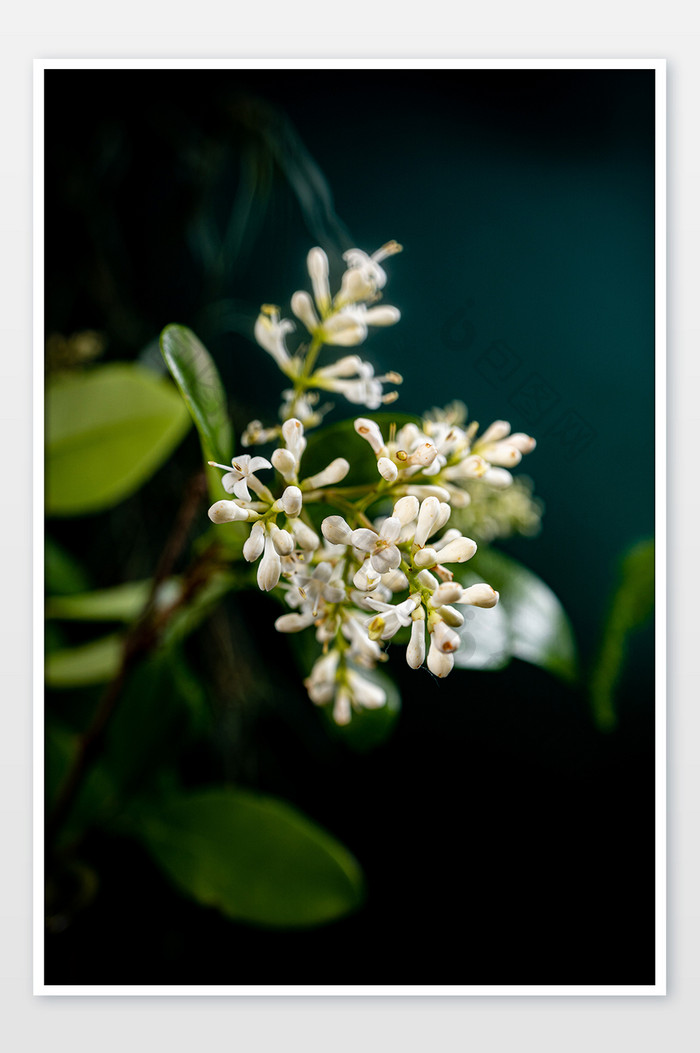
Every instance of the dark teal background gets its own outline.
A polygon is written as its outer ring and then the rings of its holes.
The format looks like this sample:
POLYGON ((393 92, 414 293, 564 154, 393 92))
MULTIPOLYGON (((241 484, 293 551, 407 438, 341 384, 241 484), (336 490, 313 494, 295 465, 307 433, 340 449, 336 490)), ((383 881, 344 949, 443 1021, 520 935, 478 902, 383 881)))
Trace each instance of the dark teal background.
MULTIPOLYGON (((324 245, 338 274, 340 252, 354 243, 369 251, 392 237, 405 251, 387 262, 386 301, 401 308, 402 323, 372 335, 361 353, 405 376, 397 409, 413 413, 459 397, 483 426, 500 417, 538 438, 537 450, 522 464, 546 506, 542 534, 502 546, 540 574, 560 596, 571 618, 586 668, 596 650, 619 558, 632 543, 654 533, 654 74, 650 71, 325 71, 49 71, 46 100, 47 330, 67 333, 92 326, 108 334, 108 357, 159 359, 154 343, 162 326, 177 321, 193 327, 216 355, 239 430, 252 416, 275 419, 280 379, 272 361, 249 340, 260 302, 287 304, 293 290, 308 285, 303 261, 311 244, 324 245), (561 420, 575 419, 583 437, 570 443, 561 420), (534 378, 544 400, 525 397, 534 378), (495 355, 509 367, 494 376, 495 355)), ((344 840, 365 865, 372 894, 362 915, 317 933, 296 936, 254 932, 201 910, 167 889, 147 859, 97 837, 91 850, 109 876, 93 913, 51 943, 47 959, 53 982, 86 982, 88 959, 96 982, 178 983, 650 983, 653 976, 653 632, 637 635, 619 693, 620 726, 607 737, 593 728, 586 695, 518 662, 499 675, 456 673, 440 686, 392 661, 404 698, 404 712, 392 743, 366 758, 331 747, 301 689, 286 644, 275 641, 275 666, 263 655, 270 679, 244 719, 248 750, 226 733, 241 720, 224 711, 215 758, 197 758, 188 774, 196 782, 226 775, 292 800, 344 840), (145 932, 137 962, 129 950, 129 933, 145 932)), ((97 585, 149 573, 185 480, 198 461, 192 436, 146 490, 109 516, 51 526, 58 538, 90 561, 97 585)), ((245 619, 262 628, 274 618, 264 597, 254 597, 245 619)))

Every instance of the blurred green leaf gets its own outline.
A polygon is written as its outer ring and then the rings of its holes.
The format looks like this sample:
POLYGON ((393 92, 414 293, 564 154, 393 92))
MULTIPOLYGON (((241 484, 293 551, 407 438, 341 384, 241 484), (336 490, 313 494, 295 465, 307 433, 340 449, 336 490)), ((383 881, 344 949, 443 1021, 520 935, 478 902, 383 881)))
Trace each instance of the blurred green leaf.
POLYGON ((45 615, 49 619, 88 621, 118 621, 129 622, 135 619, 142 611, 148 597, 151 585, 149 580, 129 582, 107 589, 91 591, 68 596, 52 596, 46 600, 45 615))
POLYGON ((224 596, 230 591, 255 585, 254 573, 248 564, 244 564, 240 573, 219 572, 212 575, 205 585, 195 594, 187 605, 179 609, 172 617, 165 630, 164 637, 167 643, 171 644, 182 640, 201 625, 212 612, 224 596))
POLYGON ((50 594, 68 595, 87 591, 90 587, 90 581, 86 570, 78 560, 52 538, 48 534, 45 538, 44 557, 45 579, 45 591, 50 594))
POLYGON ((92 368, 84 373, 56 374, 47 383, 46 512, 50 515, 72 516, 100 511, 113 506, 137 490, 168 457, 187 431, 189 419, 181 400, 168 382, 135 365, 117 363, 92 368))
POLYGON ((115 676, 119 668, 122 653, 123 637, 118 633, 105 636, 85 644, 52 652, 47 655, 45 665, 45 678, 47 686, 53 688, 71 688, 108 682, 115 676))
POLYGON ((162 764, 172 764, 184 744, 189 742, 192 734, 210 727, 210 714, 205 689, 192 672, 180 648, 168 645, 157 650, 135 668, 127 679, 107 732, 104 749, 103 763, 124 796, 156 774, 162 764))
MULTIPOLYGON (((233 455, 233 434, 227 410, 226 396, 217 368, 209 352, 190 329, 182 325, 170 324, 162 331, 160 341, 163 357, 180 390, 198 432, 205 463, 211 460, 228 465, 233 455)), ((217 499, 221 498, 221 472, 206 467, 207 475, 211 492, 217 499)))
POLYGON ((654 540, 648 540, 640 543, 627 552, 622 561, 618 584, 612 596, 603 635, 603 640, 590 680, 590 695, 596 724, 603 730, 610 730, 616 725, 617 717, 615 710, 615 690, 623 669, 630 634, 644 624, 652 616, 654 605, 655 558, 654 540))
POLYGON ((386 703, 382 708, 353 711, 351 721, 346 725, 341 726, 336 724, 332 716, 332 705, 324 706, 323 710, 331 735, 344 743, 353 750, 360 753, 369 752, 387 741, 393 732, 401 710, 401 697, 396 685, 389 675, 378 669, 361 669, 360 674, 380 687, 386 692, 386 703))
POLYGON ((544 669, 566 681, 573 681, 577 675, 576 645, 570 623, 560 602, 550 588, 539 577, 515 560, 491 548, 481 548, 471 561, 455 568, 455 578, 465 585, 483 582, 490 584, 501 594, 498 605, 491 609, 460 607, 466 618, 461 632, 462 644, 455 656, 455 666, 490 671, 503 668, 515 657, 544 669))
MULTIPOLYGON (((116 799, 113 781, 102 763, 93 763, 90 768, 80 789, 62 832, 63 838, 70 838, 82 830, 107 810, 113 807, 116 799)), ((45 735, 45 794, 47 813, 51 808, 77 754, 80 740, 79 734, 49 720, 45 735)))
POLYGON ((180 794, 149 804, 132 805, 129 815, 129 831, 143 842, 164 871, 182 892, 234 919, 277 928, 303 928, 324 924, 357 909, 363 898, 363 877, 357 861, 337 840, 290 805, 273 798, 237 790, 220 788, 180 794))

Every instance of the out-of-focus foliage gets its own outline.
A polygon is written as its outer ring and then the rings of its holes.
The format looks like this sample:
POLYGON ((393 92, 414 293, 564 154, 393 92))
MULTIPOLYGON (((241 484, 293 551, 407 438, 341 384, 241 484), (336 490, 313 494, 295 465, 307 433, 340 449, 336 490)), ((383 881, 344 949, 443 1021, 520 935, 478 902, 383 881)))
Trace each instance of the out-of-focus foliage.
POLYGON ((132 622, 142 610, 148 597, 150 589, 150 581, 129 582, 107 589, 77 593, 65 596, 48 597, 45 608, 46 618, 74 621, 116 621, 132 622))
POLYGON ((362 873, 355 859, 338 841, 287 803, 273 798, 228 788, 211 788, 141 803, 131 808, 125 827, 144 842, 160 866, 183 892, 208 906, 215 906, 231 918, 282 928, 309 927, 329 922, 360 906, 364 894, 362 873))
POLYGON ((496 670, 505 667, 514 657, 538 666, 567 681, 575 680, 577 673, 576 646, 569 621, 560 602, 550 588, 534 573, 515 560, 493 549, 481 549, 455 576, 465 585, 487 580, 500 594, 499 604, 491 609, 468 608, 465 612, 465 625, 461 631, 463 642, 455 657, 455 664, 462 668, 496 670))
POLYGON ((123 644, 123 636, 116 632, 81 645, 53 651, 47 655, 45 665, 45 679, 48 687, 63 689, 105 683, 115 676, 119 668, 123 644))
POLYGON ((654 604, 655 563, 653 539, 639 543, 627 552, 622 561, 617 585, 612 595, 600 649, 590 679, 590 694, 594 717, 598 726, 603 730, 611 730, 618 723, 615 708, 615 692, 623 670, 629 641, 632 633, 646 623, 652 615, 654 604))
POLYGON ((124 363, 93 367, 89 372, 58 374, 51 377, 46 389, 46 512, 50 515, 72 516, 96 512, 111 507, 138 489, 169 456, 189 427, 189 417, 180 397, 171 385, 142 368, 124 363))

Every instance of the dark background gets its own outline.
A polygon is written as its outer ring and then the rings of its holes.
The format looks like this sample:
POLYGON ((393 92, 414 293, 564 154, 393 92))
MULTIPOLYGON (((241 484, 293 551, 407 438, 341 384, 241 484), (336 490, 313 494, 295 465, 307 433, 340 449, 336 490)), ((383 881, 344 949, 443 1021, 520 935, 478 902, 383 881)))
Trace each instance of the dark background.
MULTIPOLYGON (((389 262, 386 301, 401 307, 402 323, 370 337, 365 351, 379 367, 400 369, 405 379, 398 408, 412 413, 461 397, 483 425, 502 416, 539 439, 525 466, 546 506, 542 535, 501 546, 544 577, 572 617, 585 671, 595 655, 620 556, 633 542, 653 534, 654 94, 653 71, 49 71, 46 75, 46 333, 95 328, 108 337, 107 358, 158 361, 157 334, 175 320, 193 327, 218 360, 238 430, 252 416, 275 419, 280 384, 274 365, 248 338, 260 302, 287 304, 292 291, 307 285, 303 261, 310 244, 323 244, 334 262, 353 243, 369 251, 393 237, 405 250, 389 262)), ((251 640, 244 690, 216 683, 212 743, 183 759, 184 778, 194 785, 226 778, 288 798, 337 835, 361 861, 370 884, 367 906, 356 916, 312 933, 264 932, 233 923, 180 897, 133 842, 95 831, 86 847, 101 884, 93 904, 47 941, 47 983, 336 983, 649 984, 654 980, 654 847, 653 632, 648 628, 634 639, 618 698, 620 722, 612 734, 595 730, 585 693, 517 661, 502 673, 456 673, 440 685, 393 660, 405 704, 391 742, 365 757, 331 741, 305 695, 285 640, 258 642, 278 612, 256 595, 243 610, 232 605, 194 644, 192 660, 206 670, 232 637, 251 640)), ((109 514, 49 524, 56 538, 86 559, 98 587, 151 571, 186 479, 198 462, 192 435, 143 491, 109 514)))

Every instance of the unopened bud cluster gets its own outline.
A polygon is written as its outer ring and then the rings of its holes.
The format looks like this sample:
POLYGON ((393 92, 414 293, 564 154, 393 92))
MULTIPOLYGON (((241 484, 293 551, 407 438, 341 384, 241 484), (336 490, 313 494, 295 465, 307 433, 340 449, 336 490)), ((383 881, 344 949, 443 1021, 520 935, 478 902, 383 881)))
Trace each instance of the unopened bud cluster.
POLYGON ((257 341, 270 353, 295 386, 284 393, 281 426, 266 427, 254 420, 244 433, 244 446, 277 440, 269 459, 244 453, 223 466, 222 486, 232 499, 217 501, 208 512, 213 523, 246 522, 251 528, 243 546, 243 559, 257 564, 257 585, 265 591, 281 588, 288 611, 276 619, 279 632, 314 631, 321 652, 304 684, 313 703, 330 706, 337 723, 348 723, 353 711, 384 706, 387 694, 369 672, 386 659, 385 645, 402 633, 407 664, 415 670, 425 665, 436 678, 445 678, 453 668, 466 606, 494 607, 499 595, 486 582, 464 587, 454 580, 453 568, 473 558, 477 543, 448 525, 453 508, 463 508, 469 501, 469 482, 477 479, 491 488, 506 488, 513 481, 510 471, 535 445, 534 438, 511 431, 509 423, 498 420, 479 435, 478 423, 466 424, 466 410, 458 403, 384 434, 377 421, 361 416, 354 421, 355 433, 369 444, 376 460, 376 476, 360 486, 342 486, 354 457, 363 457, 362 444, 350 433, 344 457, 336 457, 320 471, 305 475, 303 464, 307 430, 320 422, 316 392, 336 392, 373 410, 396 395, 382 395, 382 383, 401 381, 397 373, 375 378, 372 367, 354 354, 314 369, 321 345, 353 346, 365 340, 368 325, 391 325, 400 318, 397 309, 376 304, 387 279, 380 262, 401 248, 392 241, 370 257, 356 248, 344 254, 346 266, 337 294, 331 297, 328 258, 320 248, 312 249, 307 258, 313 293, 296 292, 291 301, 292 311, 310 333, 311 344, 291 356, 284 341, 294 325, 270 305, 262 308, 255 330, 257 341), (320 505, 338 512, 312 518, 309 509, 320 505), (381 518, 368 518, 367 511, 375 506, 391 513, 381 518), (269 488, 258 473, 274 471, 269 488))

